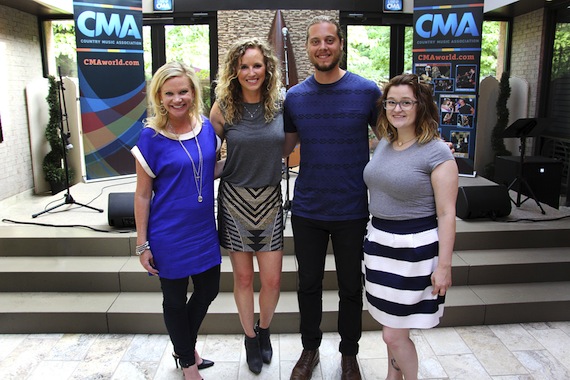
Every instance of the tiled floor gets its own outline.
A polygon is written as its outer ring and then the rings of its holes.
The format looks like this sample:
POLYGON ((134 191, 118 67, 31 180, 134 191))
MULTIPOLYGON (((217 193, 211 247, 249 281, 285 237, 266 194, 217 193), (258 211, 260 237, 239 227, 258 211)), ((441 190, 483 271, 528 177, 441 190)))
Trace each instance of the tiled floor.
MULTIPOLYGON (((418 350, 420 362, 420 379, 437 379, 564 380, 570 379, 570 322, 542 323, 445 328, 412 331, 412 336, 418 350)), ((176 369, 171 354, 172 348, 167 335, 100 335, 78 334, 38 334, 34 335, 0 335, 0 380, 44 379, 183 379, 181 371, 176 369)), ((300 353, 300 338, 298 334, 273 334, 274 359, 270 365, 265 365, 260 375, 254 375, 247 369, 242 335, 200 335, 197 349, 203 356, 216 362, 215 366, 201 371, 205 380, 287 379, 300 353)), ((363 333, 358 359, 364 379, 384 379, 387 371, 386 350, 379 331, 368 331, 363 333)), ((318 380, 340 379, 340 357, 338 351, 338 334, 326 333, 320 349, 320 363, 314 372, 313 379, 318 380)))

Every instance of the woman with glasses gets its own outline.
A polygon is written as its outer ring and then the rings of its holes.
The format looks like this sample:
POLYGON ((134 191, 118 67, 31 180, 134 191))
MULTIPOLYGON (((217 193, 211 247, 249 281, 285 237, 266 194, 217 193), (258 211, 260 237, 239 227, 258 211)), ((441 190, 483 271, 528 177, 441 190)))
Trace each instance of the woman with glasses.
POLYGON ((369 313, 383 325, 383 338, 388 348, 388 379, 417 380, 418 370, 418 355, 409 334, 410 328, 430 328, 436 326, 443 314, 445 295, 451 284, 451 262, 455 236, 455 205, 458 187, 458 169, 448 145, 438 137, 438 111, 429 87, 419 82, 417 74, 403 74, 392 79, 386 87, 378 104, 380 109, 377 125, 381 140, 371 160, 364 169, 364 179, 369 190, 370 198, 369 210, 372 216, 364 246, 365 282, 366 295, 369 313))

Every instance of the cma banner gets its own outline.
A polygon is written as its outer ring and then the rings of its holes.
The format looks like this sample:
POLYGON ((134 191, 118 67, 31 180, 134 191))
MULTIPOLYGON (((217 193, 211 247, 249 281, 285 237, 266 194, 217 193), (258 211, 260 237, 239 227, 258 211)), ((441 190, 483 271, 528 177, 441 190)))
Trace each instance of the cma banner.
POLYGON ((440 133, 445 140, 453 143, 460 174, 473 175, 477 114, 477 98, 479 79, 483 14, 483 2, 475 3, 469 0, 450 0, 446 2, 439 0, 414 0, 414 42, 413 46, 414 72, 426 83, 431 85, 439 110, 440 133))
POLYGON ((74 15, 76 31, 77 55, 84 152, 87 180, 135 173, 135 164, 129 150, 135 145, 146 114, 145 84, 143 54, 142 29, 142 0, 92 0, 84 2, 74 1, 74 15))

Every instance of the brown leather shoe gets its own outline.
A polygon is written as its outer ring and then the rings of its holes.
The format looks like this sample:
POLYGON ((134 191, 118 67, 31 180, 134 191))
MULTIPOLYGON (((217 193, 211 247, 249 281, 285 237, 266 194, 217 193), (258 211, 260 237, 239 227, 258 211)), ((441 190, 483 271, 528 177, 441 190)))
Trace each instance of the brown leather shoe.
POLYGON ((361 380, 361 376, 358 363, 356 357, 357 356, 342 355, 342 363, 341 365, 342 369, 341 380, 361 380))
POLYGON ((301 355, 294 368, 291 375, 290 380, 307 380, 311 379, 313 370, 315 366, 319 363, 319 350, 318 349, 314 350, 303 350, 301 355))

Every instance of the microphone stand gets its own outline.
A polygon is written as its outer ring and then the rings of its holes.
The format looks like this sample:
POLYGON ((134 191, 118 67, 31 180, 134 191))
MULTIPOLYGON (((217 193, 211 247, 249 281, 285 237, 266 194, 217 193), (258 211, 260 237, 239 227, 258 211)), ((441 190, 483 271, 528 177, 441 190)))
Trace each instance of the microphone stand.
MULTIPOLYGON (((284 217, 283 229, 285 229, 286 224, 288 215, 291 208, 290 192, 290 188, 289 181, 290 183, 290 178, 289 157, 285 157, 285 171, 286 189, 286 193, 283 208, 285 216, 284 217)), ((284 57, 285 79, 285 87, 287 91, 289 84, 289 78, 288 74, 289 70, 288 65, 288 59, 287 36, 288 31, 285 27, 282 30, 284 42, 284 57)))
POLYGON ((288 30, 285 28, 283 28, 282 33, 283 33, 284 43, 284 57, 285 77, 285 85, 287 90, 288 90, 289 84, 289 76, 288 57, 287 38, 288 30))
MULTIPOLYGON (((63 82, 60 67, 58 67, 59 75, 59 98, 61 115, 60 120, 60 132, 62 144, 63 160, 65 175, 66 193, 64 202, 38 213, 32 215, 33 219, 45 213, 47 213, 66 204, 76 204, 99 212, 103 212, 103 210, 84 204, 75 201, 70 193, 70 189, 68 167, 67 154, 68 140, 70 136, 65 99, 63 82), (64 124, 64 119, 67 127, 67 133, 65 133, 64 124), (63 112, 61 109, 63 106, 63 112)), ((68 207, 65 211, 70 209, 68 207)))

